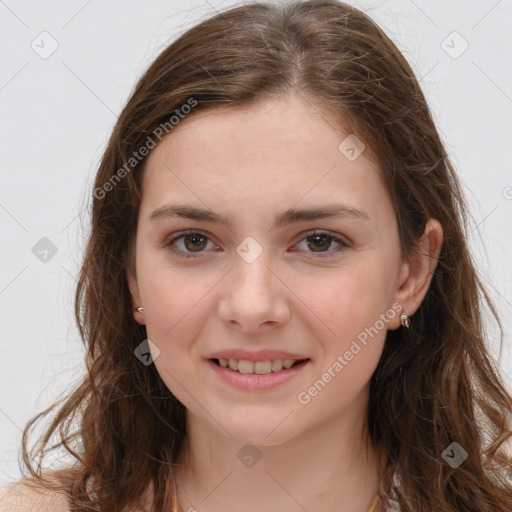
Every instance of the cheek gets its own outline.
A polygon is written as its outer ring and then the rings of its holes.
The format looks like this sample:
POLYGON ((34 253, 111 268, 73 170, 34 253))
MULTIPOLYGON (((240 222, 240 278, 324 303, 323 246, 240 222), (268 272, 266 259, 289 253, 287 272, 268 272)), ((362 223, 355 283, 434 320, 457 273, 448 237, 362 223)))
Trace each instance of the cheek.
POLYGON ((315 378, 306 384, 311 387, 302 390, 310 401, 315 404, 312 409, 318 407, 319 415, 322 410, 332 408, 332 414, 348 406, 366 387, 381 357, 386 337, 388 322, 395 316, 395 311, 385 303, 386 295, 371 286, 365 286, 366 278, 352 280, 348 279, 329 285, 328 289, 324 288, 323 293, 315 293, 308 302, 320 320, 316 320, 309 326, 323 352, 318 354, 315 378), (322 324, 322 333, 318 328, 322 324), (321 335, 326 331, 328 336, 321 335))
POLYGON ((380 314, 385 312, 389 306, 388 302, 389 298, 387 281, 381 268, 378 264, 370 265, 365 265, 361 261, 357 268, 346 271, 342 269, 329 275, 305 278, 302 276, 295 284, 295 289, 299 297, 304 297, 304 303, 309 311, 313 312, 322 329, 327 335, 327 339, 336 343, 338 348, 342 348, 367 328, 374 325, 380 314))
POLYGON ((157 358, 153 357, 155 366, 160 376, 168 388, 180 401, 187 400, 187 396, 182 396, 183 389, 191 389, 195 386, 198 372, 194 366, 201 356, 198 352, 199 347, 193 341, 199 337, 206 314, 204 297, 209 288, 203 283, 188 280, 174 272, 162 272, 154 269, 145 276, 145 280, 141 279, 146 293, 143 299, 147 312, 145 316, 147 337, 158 347, 157 358))
POLYGON ((200 356, 198 351, 199 347, 193 342, 200 337, 203 322, 208 315, 205 306, 207 302, 205 296, 211 287, 207 282, 189 277, 174 270, 154 268, 146 277, 144 284, 147 294, 145 301, 147 305, 146 326, 147 336, 159 348, 159 356, 153 361, 160 376, 170 391, 183 403, 187 404, 190 399, 185 390, 191 390, 200 383, 196 366, 200 356))
POLYGON ((143 291, 143 302, 148 305, 147 310, 151 312, 151 317, 146 319, 160 337, 173 336, 173 333, 186 325, 194 324, 204 308, 210 291, 214 287, 219 278, 213 274, 190 269, 180 268, 176 265, 172 268, 156 261, 153 266, 148 264, 141 280, 143 291))

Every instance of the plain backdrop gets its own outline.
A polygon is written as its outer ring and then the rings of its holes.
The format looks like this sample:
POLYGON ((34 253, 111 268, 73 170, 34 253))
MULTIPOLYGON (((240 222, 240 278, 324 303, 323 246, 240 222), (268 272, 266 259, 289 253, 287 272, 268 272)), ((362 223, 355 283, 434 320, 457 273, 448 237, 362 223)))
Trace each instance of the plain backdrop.
MULTIPOLYGON (((18 462, 22 429, 28 420, 77 383, 84 372, 83 349, 73 317, 73 293, 89 223, 87 215, 95 172, 113 126, 132 89, 147 66, 173 39, 201 20, 236 3, 231 1, 205 0, 110 0, 82 0, 54 1, 0 0, 0 174, 0 316, 1 324, 0 391, 0 486, 20 477, 18 462)), ((495 336, 491 348, 511 388, 512 236, 512 171, 510 154, 512 139, 512 30, 512 0, 354 1, 348 2, 366 12, 385 30, 410 62, 426 95, 440 133, 463 184, 471 215, 470 245, 481 276, 504 321, 505 336, 501 353, 495 336)))

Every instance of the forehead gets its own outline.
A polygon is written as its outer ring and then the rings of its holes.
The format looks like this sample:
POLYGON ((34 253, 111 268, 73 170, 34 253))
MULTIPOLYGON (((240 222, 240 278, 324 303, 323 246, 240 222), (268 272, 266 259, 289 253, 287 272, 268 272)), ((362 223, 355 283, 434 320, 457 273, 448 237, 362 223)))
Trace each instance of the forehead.
MULTIPOLYGON (((147 165, 151 166, 154 160, 158 161, 166 157, 162 153, 170 152, 182 154, 186 152, 188 160, 195 158, 202 159, 214 156, 216 160, 233 160, 238 157, 246 162, 267 160, 272 162, 300 160, 302 156, 323 160, 338 156, 340 143, 348 137, 354 137, 350 130, 344 126, 341 115, 295 95, 280 99, 265 99, 253 104, 222 110, 212 110, 194 112, 180 121, 149 156, 147 165)), ((369 157, 369 148, 365 148, 365 156, 369 157)))
MULTIPOLYGON (((277 202, 282 206, 292 207, 300 200, 300 207, 335 201, 357 204, 359 208, 379 209, 379 201, 386 201, 386 194, 380 179, 378 167, 369 156, 368 147, 355 159, 345 150, 352 144, 354 135, 345 129, 324 111, 295 97, 263 101, 247 107, 221 111, 197 112, 182 121, 149 153, 144 172, 143 203, 141 209, 156 208, 167 202, 192 202, 199 206, 207 206, 218 211, 226 211, 226 206, 236 204, 249 210, 259 204, 260 210, 277 202)), ((363 148, 356 145, 355 149, 358 153, 363 148)))

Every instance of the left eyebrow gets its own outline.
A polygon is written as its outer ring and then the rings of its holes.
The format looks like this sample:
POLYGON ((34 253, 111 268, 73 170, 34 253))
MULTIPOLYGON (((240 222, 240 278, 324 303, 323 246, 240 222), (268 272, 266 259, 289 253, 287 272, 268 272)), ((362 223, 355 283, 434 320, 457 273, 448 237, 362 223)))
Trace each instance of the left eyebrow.
MULTIPOLYGON (((282 213, 276 216, 273 227, 280 227, 302 221, 306 221, 336 217, 348 217, 360 220, 370 220, 369 215, 365 211, 356 209, 342 204, 331 204, 320 207, 305 209, 289 209, 282 213)), ((231 229, 232 225, 232 221, 228 218, 212 211, 190 205, 175 205, 167 204, 152 211, 147 218, 147 222, 153 222, 159 219, 176 217, 219 224, 227 227, 231 229)))

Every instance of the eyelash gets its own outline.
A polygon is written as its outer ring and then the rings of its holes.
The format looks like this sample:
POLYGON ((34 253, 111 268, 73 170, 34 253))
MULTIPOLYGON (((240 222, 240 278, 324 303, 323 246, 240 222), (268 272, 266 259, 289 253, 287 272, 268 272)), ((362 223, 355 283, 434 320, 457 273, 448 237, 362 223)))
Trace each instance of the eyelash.
MULTIPOLYGON (((311 252, 315 257, 322 258, 331 257, 349 247, 349 244, 329 231, 312 230, 305 233, 305 236, 298 243, 302 242, 303 240, 312 236, 322 236, 330 239, 341 245, 334 250, 323 253, 317 253, 311 252)), ((179 258, 187 259, 199 257, 204 251, 196 253, 189 253, 179 250, 172 246, 176 241, 188 235, 199 235, 211 241, 209 237, 201 231, 193 230, 180 232, 171 239, 168 239, 163 245, 179 258)))

